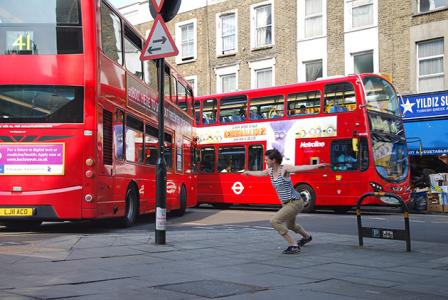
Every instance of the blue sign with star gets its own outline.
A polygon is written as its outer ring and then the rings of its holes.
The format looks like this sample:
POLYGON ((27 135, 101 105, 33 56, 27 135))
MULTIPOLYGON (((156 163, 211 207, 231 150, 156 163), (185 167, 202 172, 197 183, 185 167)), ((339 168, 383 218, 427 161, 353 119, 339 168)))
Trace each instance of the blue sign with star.
POLYGON ((411 95, 403 96, 400 100, 400 106, 402 113, 403 119, 407 119, 428 118, 433 117, 448 116, 448 91, 441 92, 430 93, 411 95))

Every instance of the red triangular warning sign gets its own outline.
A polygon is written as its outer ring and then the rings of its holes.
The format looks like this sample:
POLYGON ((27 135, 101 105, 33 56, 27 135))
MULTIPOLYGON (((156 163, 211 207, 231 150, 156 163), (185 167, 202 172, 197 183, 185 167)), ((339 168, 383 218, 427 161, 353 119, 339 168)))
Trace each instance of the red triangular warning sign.
POLYGON ((175 56, 178 54, 178 50, 173 39, 172 38, 161 16, 157 15, 155 19, 150 32, 143 48, 140 58, 140 60, 150 60, 164 57, 175 56))

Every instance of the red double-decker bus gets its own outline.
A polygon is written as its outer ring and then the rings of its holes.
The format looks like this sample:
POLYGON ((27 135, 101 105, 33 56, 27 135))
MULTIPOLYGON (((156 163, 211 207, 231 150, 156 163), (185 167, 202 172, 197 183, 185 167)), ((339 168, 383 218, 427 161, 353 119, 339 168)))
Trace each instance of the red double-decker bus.
MULTIPOLYGON (((382 77, 374 74, 361 74, 269 88, 257 89, 195 98, 197 133, 201 161, 197 201, 223 207, 235 204, 265 205, 280 204, 268 177, 248 177, 239 175, 244 170, 261 170, 265 169, 264 154, 267 149, 275 148, 284 154, 284 163, 299 165, 330 163, 331 169, 309 171, 291 175, 295 187, 309 202, 304 211, 311 211, 320 207, 330 207, 335 210, 344 211, 354 206, 359 198, 366 192, 379 191, 397 193, 407 202, 409 195, 409 161, 397 95, 393 86, 382 77)), ((372 197, 363 203, 370 204, 379 204, 392 200, 384 197, 380 200, 372 197)))
MULTIPOLYGON (((47 220, 74 220, 108 218, 119 218, 124 225, 130 226, 139 214, 149 213, 155 209, 156 171, 158 140, 158 92, 157 69, 154 61, 141 62, 139 58, 144 39, 107 1, 87 0, 38 0, 26 2, 9 0, 1 3, 0 16, 0 223, 8 226, 35 225, 47 220)), ((182 215, 186 208, 196 205, 195 170, 192 159, 194 146, 192 142, 193 124, 192 90, 186 81, 168 65, 165 70, 165 133, 167 172, 167 209, 182 215)))

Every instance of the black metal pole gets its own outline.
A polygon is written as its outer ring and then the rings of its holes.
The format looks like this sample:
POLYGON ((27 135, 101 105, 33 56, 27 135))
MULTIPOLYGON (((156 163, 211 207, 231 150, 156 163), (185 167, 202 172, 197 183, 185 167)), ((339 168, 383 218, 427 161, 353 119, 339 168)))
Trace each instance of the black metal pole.
POLYGON ((157 59, 159 90, 159 95, 158 116, 159 124, 158 128, 159 132, 158 140, 159 146, 159 150, 157 163, 156 184, 157 184, 156 191, 156 219, 155 240, 155 244, 160 245, 164 245, 166 242, 166 162, 164 156, 164 81, 165 83, 164 76, 165 66, 164 59, 157 59))

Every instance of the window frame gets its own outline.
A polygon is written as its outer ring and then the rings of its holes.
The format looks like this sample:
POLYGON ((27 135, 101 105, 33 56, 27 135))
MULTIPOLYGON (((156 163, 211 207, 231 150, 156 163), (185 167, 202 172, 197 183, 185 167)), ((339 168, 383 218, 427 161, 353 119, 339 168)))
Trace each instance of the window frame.
MULTIPOLYGON (((429 13, 441 10, 446 9, 448 8, 448 0, 445 0, 445 5, 431 9, 431 4, 430 7, 429 6, 428 10, 424 11, 421 10, 421 4, 422 0, 417 0, 417 13, 422 14, 429 13)), ((433 0, 428 0, 428 2, 435 1, 433 0)))
POLYGON ((227 75, 234 74, 235 74, 235 91, 239 90, 238 89, 238 81, 239 65, 231 65, 233 66, 229 66, 215 69, 216 79, 216 93, 223 93, 222 86, 222 77, 227 75))
POLYGON ((271 47, 276 44, 275 43, 275 11, 274 2, 273 0, 269 0, 269 1, 262 2, 254 4, 250 6, 251 16, 251 20, 250 24, 251 28, 250 32, 251 38, 250 37, 251 45, 251 50, 256 50, 262 48, 266 48, 271 47), (271 43, 267 44, 259 45, 257 43, 257 34, 256 13, 256 9, 269 5, 271 6, 270 12, 271 14, 271 25, 270 23, 271 31, 271 43))
POLYGON ((238 11, 235 9, 236 10, 232 10, 217 14, 216 17, 216 56, 218 57, 222 56, 233 55, 237 53, 238 51, 238 11), (233 50, 229 50, 225 51, 223 49, 223 35, 222 31, 223 25, 222 18, 230 15, 234 15, 234 24, 235 28, 234 39, 234 44, 235 46, 233 50))
POLYGON ((258 84, 257 71, 259 71, 265 69, 271 68, 272 72, 272 78, 271 87, 275 86, 275 70, 276 60, 275 58, 271 58, 269 59, 250 62, 249 63, 249 67, 251 71, 251 87, 252 89, 257 88, 258 84))
POLYGON ((197 19, 195 18, 189 20, 177 23, 176 22, 175 29, 175 36, 176 44, 179 45, 179 53, 176 57, 176 61, 177 65, 186 63, 193 62, 197 60, 197 42, 198 44, 197 37, 197 19), (182 46, 182 27, 190 25, 191 23, 193 26, 193 54, 192 56, 184 57, 182 46))
POLYGON ((370 54, 372 55, 372 72, 369 73, 374 73, 375 71, 375 54, 373 49, 369 50, 363 51, 352 53, 351 53, 353 65, 353 73, 357 74, 361 74, 360 73, 356 73, 355 68, 356 66, 355 61, 355 57, 363 55, 370 54))
POLYGON ((370 1, 368 0, 346 0, 344 1, 345 13, 344 19, 345 27, 345 32, 349 32, 354 31, 361 30, 378 26, 378 0, 369 0, 373 2, 370 4, 364 4, 353 6, 354 2, 361 1, 370 1), (357 27, 353 27, 353 8, 355 8, 363 6, 367 6, 368 5, 372 5, 372 23, 370 24, 365 25, 357 27))
MULTIPOLYGON (((416 42, 416 83, 417 91, 419 92, 423 92, 421 91, 421 87, 420 80, 422 79, 431 78, 442 77, 445 82, 445 59, 444 55, 445 45, 445 41, 444 37, 440 37, 438 38, 430 39, 416 42), (436 41, 438 40, 442 40, 443 45, 443 49, 442 54, 437 55, 433 56, 423 57, 425 58, 419 58, 419 45, 422 43, 427 43, 432 41, 436 41), (421 76, 420 73, 420 61, 438 59, 438 58, 442 58, 442 65, 443 73, 434 73, 429 75, 425 75, 421 76)), ((442 91, 445 87, 445 83, 442 89, 442 91)), ((426 92, 432 92, 430 91, 423 91, 426 92)), ((438 90, 433 90, 436 91, 438 90)))

